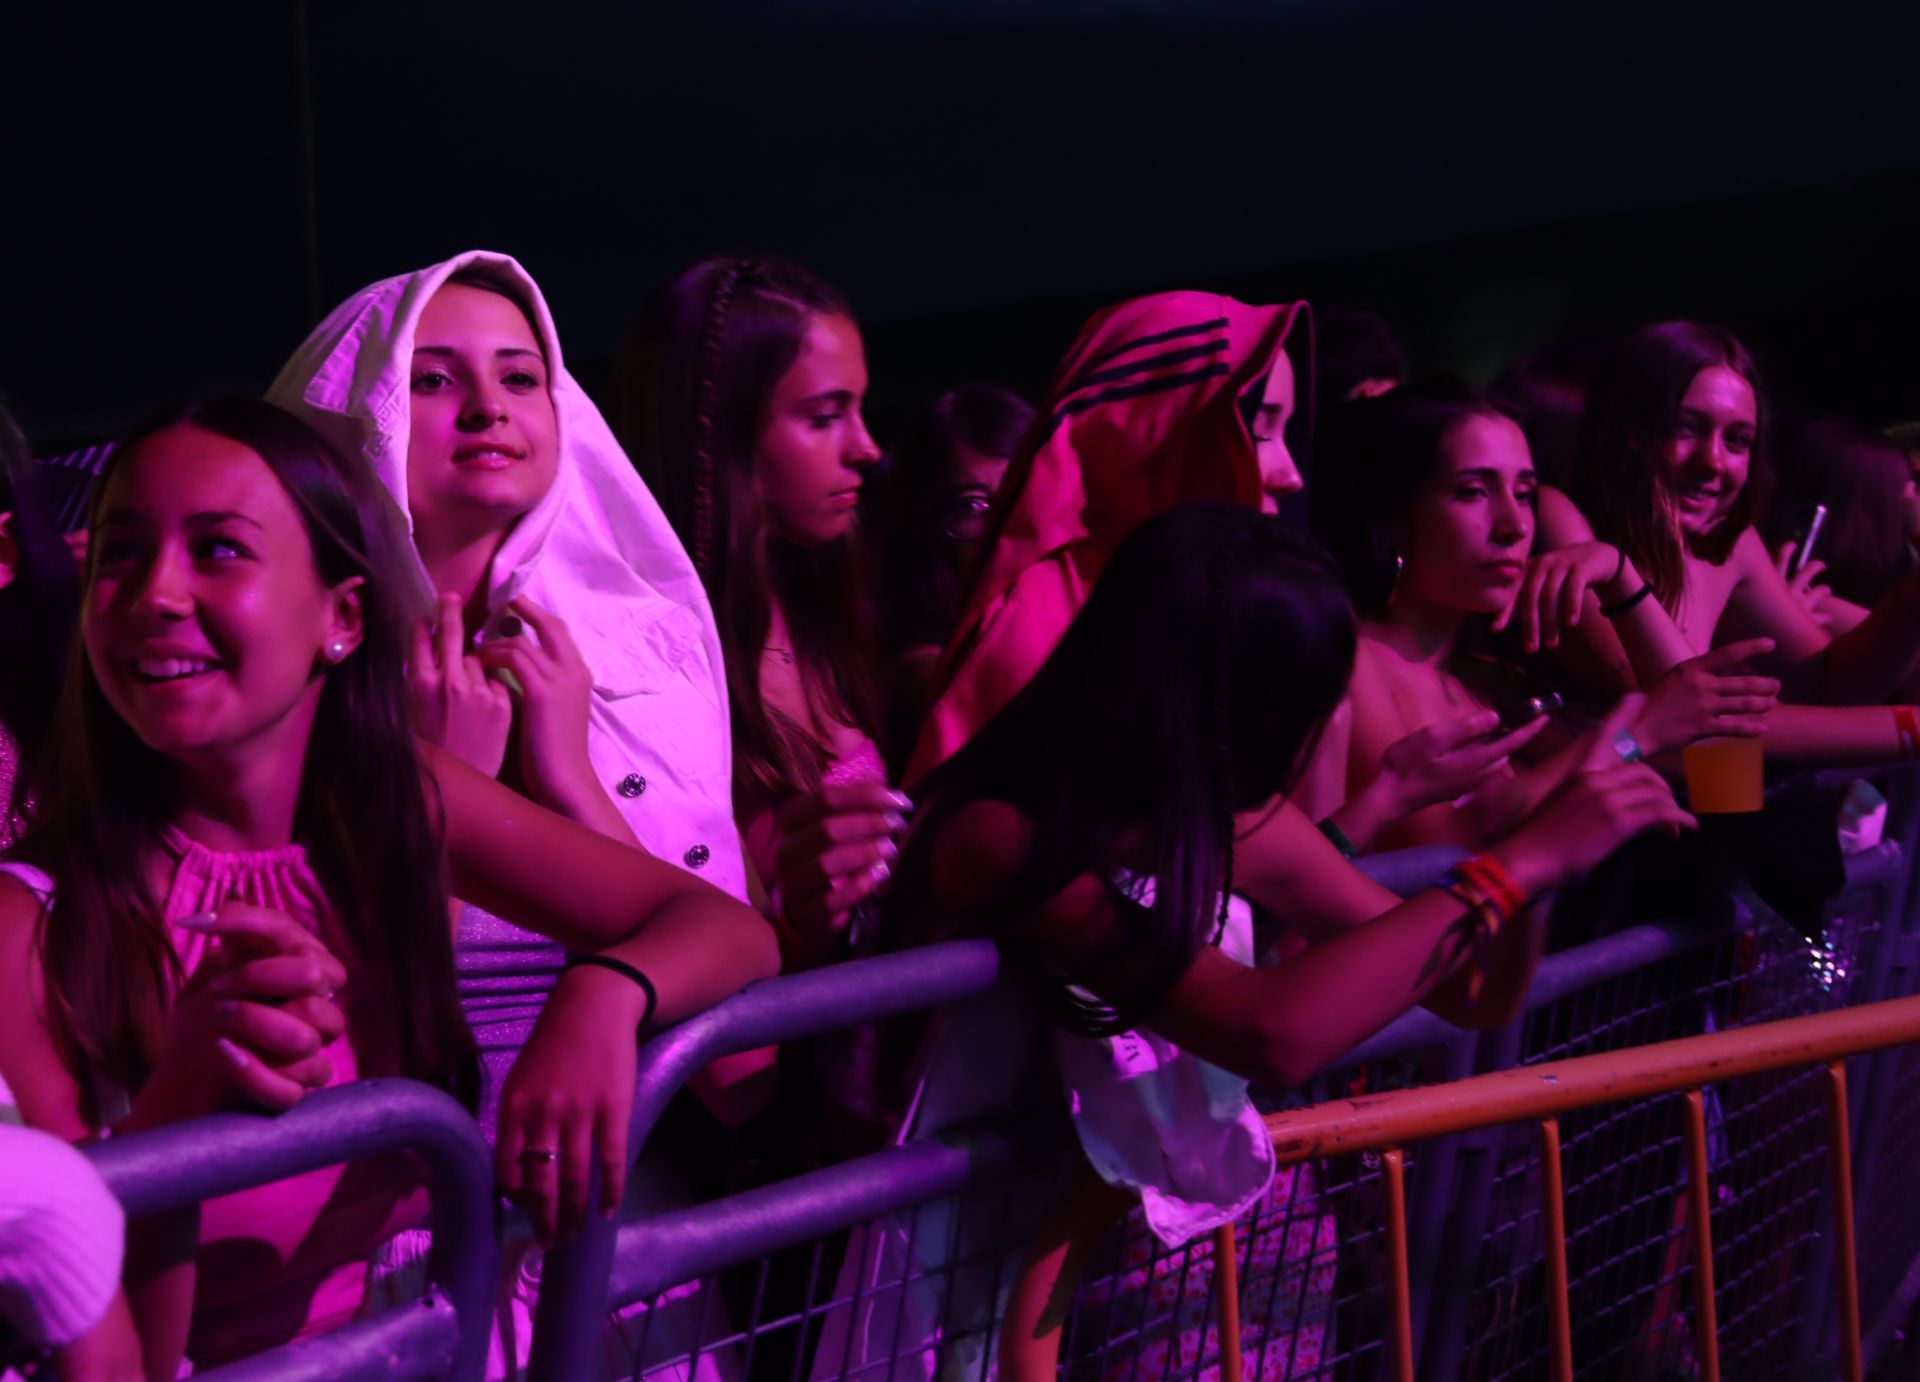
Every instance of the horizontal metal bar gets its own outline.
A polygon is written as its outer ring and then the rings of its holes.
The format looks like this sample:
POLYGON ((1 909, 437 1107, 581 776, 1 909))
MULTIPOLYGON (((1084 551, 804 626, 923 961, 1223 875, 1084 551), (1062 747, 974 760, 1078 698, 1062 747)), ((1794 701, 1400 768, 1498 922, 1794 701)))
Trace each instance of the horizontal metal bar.
POLYGON ((1356 867, 1377 884, 1404 897, 1433 886, 1451 868, 1467 857, 1465 851, 1451 846, 1424 846, 1361 856, 1353 861, 1356 867))
POLYGON ((1528 991, 1525 1006, 1529 1013, 1583 990, 1712 944, 1729 934, 1725 929, 1676 920, 1632 926, 1546 957, 1540 962, 1528 991))
POLYGON ((641 1148, 670 1098, 693 1073, 717 1057, 911 1012, 986 992, 1000 975, 1000 955, 991 940, 964 940, 936 944, 886 956, 853 960, 820 969, 764 981, 657 1036, 642 1048, 628 1145, 641 1148))
MULTIPOLYGON (((491 1304, 498 1268, 491 1153, 472 1115, 446 1093, 407 1079, 370 1079, 313 1093, 292 1109, 276 1115, 234 1113, 214 1115, 89 1145, 84 1149, 131 1218, 182 1207, 340 1163, 401 1149, 417 1153, 428 1171, 433 1230, 428 1262, 428 1279, 445 1290, 459 1320, 459 1356, 452 1377, 477 1379, 484 1369, 491 1304)), ((262 1359, 283 1356, 278 1349, 262 1359)))
POLYGON ((1489 1125, 1559 1116, 1577 1108, 1646 1097, 1773 1070, 1829 1062, 1894 1045, 1920 1041, 1920 997, 1909 997, 1633 1048, 1480 1075, 1450 1084, 1393 1091, 1270 1114, 1265 1118, 1282 1164, 1391 1146, 1489 1125))
MULTIPOLYGON (((426 1298, 205 1373, 195 1373, 196 1382, 350 1382, 448 1377, 448 1369, 462 1341, 462 1328, 452 1303, 442 1294, 432 1291, 426 1298)), ((483 1359, 488 1321, 479 1321, 483 1359)))
POLYGON ((608 1298, 612 1308, 647 1298, 718 1269, 757 1258, 985 1183, 1043 1153, 1058 1152, 1058 1140, 1028 1127, 984 1126, 951 1131, 709 1203, 659 1215, 619 1229, 608 1298))

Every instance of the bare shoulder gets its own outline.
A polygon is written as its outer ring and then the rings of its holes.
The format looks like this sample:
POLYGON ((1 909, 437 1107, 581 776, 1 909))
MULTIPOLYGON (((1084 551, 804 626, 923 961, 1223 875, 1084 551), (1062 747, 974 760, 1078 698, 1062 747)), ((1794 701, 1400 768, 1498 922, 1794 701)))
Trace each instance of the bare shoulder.
POLYGON ((1749 526, 1740 533, 1733 546, 1726 565, 1731 568, 1744 580, 1759 572, 1778 578, 1778 568, 1755 527, 1749 526))

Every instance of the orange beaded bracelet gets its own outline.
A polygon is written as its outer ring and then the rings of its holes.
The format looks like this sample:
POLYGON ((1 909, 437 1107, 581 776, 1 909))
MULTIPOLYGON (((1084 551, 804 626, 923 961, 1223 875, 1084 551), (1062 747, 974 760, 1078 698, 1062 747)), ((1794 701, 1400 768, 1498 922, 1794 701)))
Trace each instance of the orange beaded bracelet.
POLYGON ((1440 887, 1469 907, 1471 964, 1467 990, 1468 1004, 1476 1002, 1484 980, 1487 949, 1503 925, 1518 913, 1526 903, 1526 894, 1498 860, 1488 855, 1476 855, 1462 861, 1442 877, 1440 887))

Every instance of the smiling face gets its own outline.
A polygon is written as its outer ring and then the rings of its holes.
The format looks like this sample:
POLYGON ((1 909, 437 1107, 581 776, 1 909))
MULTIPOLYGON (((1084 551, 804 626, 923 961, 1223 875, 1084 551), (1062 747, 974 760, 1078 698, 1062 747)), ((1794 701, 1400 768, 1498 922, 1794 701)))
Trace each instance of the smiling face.
POLYGON ((1405 560, 1399 592, 1431 606, 1493 614, 1505 608, 1520 583, 1534 530, 1537 477, 1523 433, 1513 421, 1497 415, 1469 414, 1444 433, 1434 473, 1410 509, 1400 551, 1405 560))
POLYGON ((1673 431, 1666 443, 1664 485, 1680 531, 1690 543, 1706 536, 1725 519, 1747 483, 1758 422, 1757 399, 1752 385, 1734 370, 1716 365, 1696 373, 1681 400, 1673 431))
POLYGON ((426 304, 416 326, 410 374, 410 421, 408 455, 408 503, 419 539, 428 547, 505 529, 537 504, 553 485, 558 463, 557 428, 546 359, 528 318, 511 299, 481 287, 449 282, 426 304))
POLYGON ((1277 354, 1274 365, 1263 384, 1260 401, 1255 408, 1250 430, 1259 467, 1261 512, 1272 515, 1279 513, 1279 499, 1303 489, 1303 479, 1286 443, 1286 432, 1296 410, 1296 380, 1291 360, 1283 350, 1277 354))
POLYGON ((798 358, 776 384, 764 415, 753 455, 753 478, 773 533, 789 542, 811 546, 830 542, 846 534, 854 522, 865 469, 879 459, 880 451, 866 429, 861 410, 869 384, 862 340, 854 322, 843 315, 816 315, 810 318, 798 358))
POLYGON ((329 643, 350 656, 359 643, 359 577, 329 588, 319 577, 308 532, 291 497, 259 454, 239 443, 183 423, 146 436, 114 468, 94 527, 81 633, 92 672, 107 701, 151 749, 185 761, 233 762, 248 753, 281 753, 297 772, 321 693, 329 643))

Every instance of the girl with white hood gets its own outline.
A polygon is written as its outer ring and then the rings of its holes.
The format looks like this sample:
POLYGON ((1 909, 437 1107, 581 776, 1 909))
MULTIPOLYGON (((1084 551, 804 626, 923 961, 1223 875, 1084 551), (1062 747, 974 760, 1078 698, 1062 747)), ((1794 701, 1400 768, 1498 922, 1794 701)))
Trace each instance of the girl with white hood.
MULTIPOLYGON (((667 861, 744 900, 749 888, 731 801, 732 761, 724 665, 707 595, 679 540, 592 402, 564 366, 552 317, 538 287, 517 261, 476 250, 375 284, 350 297, 313 332, 276 378, 268 398, 305 419, 348 454, 363 458, 407 516, 418 621, 409 670, 417 729, 424 737, 545 806, 667 861)), ((536 1079, 515 1062, 533 1034, 583 1055, 566 1083, 617 1110, 607 1126, 623 1129, 633 1083, 632 1046, 612 1054, 595 1007, 567 996, 579 979, 559 948, 469 903, 458 922, 461 997, 487 1077, 479 1115, 488 1136, 569 1104, 552 1069, 536 1079)), ((672 1309, 608 1334, 609 1362, 626 1371, 642 1362, 625 1335, 644 1337, 649 1357, 674 1348, 679 1318, 702 1305, 692 1292, 672 1309)), ((512 1306, 501 1313, 492 1376, 524 1362, 538 1267, 526 1258, 512 1306)), ((629 1184, 628 1207, 677 1203, 683 1194, 658 1158, 644 1158, 629 1184)), ((405 1295, 414 1243, 397 1245, 386 1295, 405 1295)), ((497 1150, 504 1188, 529 1172, 504 1134, 497 1150)), ((572 1202, 559 1215, 559 1232, 577 1226, 586 1206, 572 1202)))
MULTIPOLYGON (((744 863, 730 803, 731 758, 723 664, 707 597, 680 543, 593 404, 564 366, 552 317, 533 279, 510 257, 475 250, 356 292, 316 329, 279 374, 268 395, 370 466, 406 515, 412 536, 414 597, 420 613, 410 672, 422 735, 537 801, 746 898, 744 863)), ((470 906, 460 924, 464 1000, 490 1079, 483 1121, 491 1131, 503 1080, 563 962, 559 951, 470 906)))

